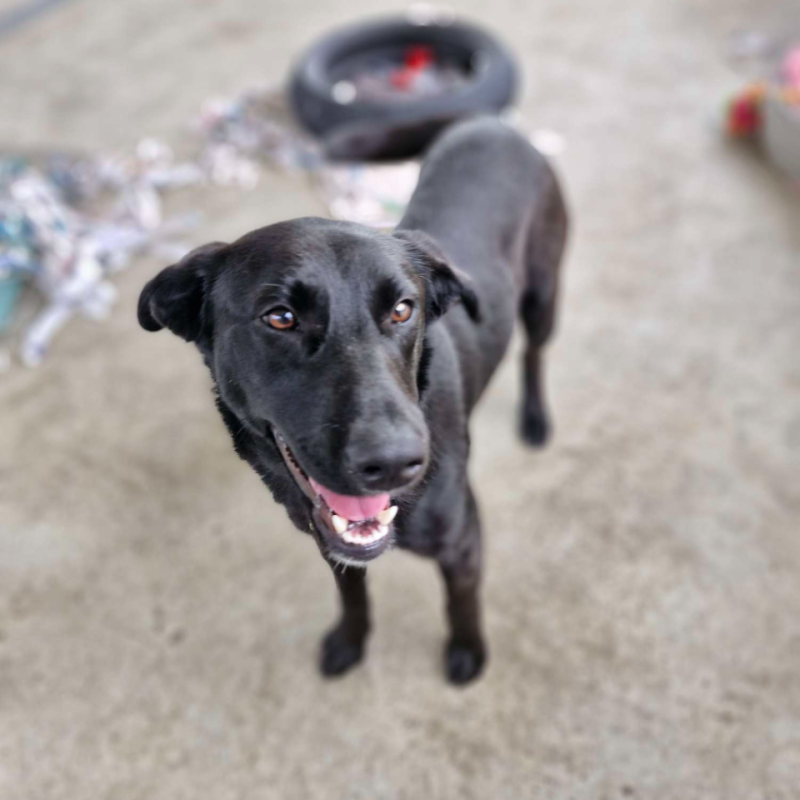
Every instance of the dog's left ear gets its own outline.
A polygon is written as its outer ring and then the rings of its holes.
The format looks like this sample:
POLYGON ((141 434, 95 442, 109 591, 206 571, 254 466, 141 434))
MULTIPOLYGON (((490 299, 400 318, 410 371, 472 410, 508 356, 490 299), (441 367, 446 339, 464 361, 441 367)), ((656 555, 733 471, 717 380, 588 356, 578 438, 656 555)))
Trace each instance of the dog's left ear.
POLYGON ((478 298, 471 286, 469 277, 453 266, 433 238, 424 232, 415 230, 398 230, 392 235, 403 241, 417 271, 425 282, 425 317, 427 322, 431 322, 443 315, 448 309, 460 301, 472 320, 476 322, 480 321, 480 311, 478 298))

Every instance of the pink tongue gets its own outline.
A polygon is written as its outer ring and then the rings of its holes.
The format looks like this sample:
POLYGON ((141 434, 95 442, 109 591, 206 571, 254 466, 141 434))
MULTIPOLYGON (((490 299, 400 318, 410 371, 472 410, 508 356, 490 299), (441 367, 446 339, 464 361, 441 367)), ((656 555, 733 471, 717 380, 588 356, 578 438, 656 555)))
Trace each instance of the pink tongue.
POLYGON ((317 483, 314 479, 310 477, 310 482, 317 493, 321 495, 331 510, 340 516, 351 521, 358 521, 368 519, 372 517, 389 506, 390 500, 389 494, 359 497, 338 494, 317 483))

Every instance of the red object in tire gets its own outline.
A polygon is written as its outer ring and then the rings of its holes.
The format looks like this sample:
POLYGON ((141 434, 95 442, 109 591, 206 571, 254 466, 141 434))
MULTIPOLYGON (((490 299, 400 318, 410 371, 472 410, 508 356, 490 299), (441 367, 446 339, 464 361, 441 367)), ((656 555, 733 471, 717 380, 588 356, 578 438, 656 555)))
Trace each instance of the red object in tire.
POLYGON ((404 66, 409 69, 418 71, 423 69, 432 64, 435 60, 433 48, 423 45, 415 45, 408 48, 405 54, 404 61, 404 66))
POLYGON ((432 48, 424 45, 413 45, 406 50, 402 67, 392 72, 390 76, 390 82, 396 88, 405 91, 409 90, 417 76, 435 62, 434 52, 432 48))

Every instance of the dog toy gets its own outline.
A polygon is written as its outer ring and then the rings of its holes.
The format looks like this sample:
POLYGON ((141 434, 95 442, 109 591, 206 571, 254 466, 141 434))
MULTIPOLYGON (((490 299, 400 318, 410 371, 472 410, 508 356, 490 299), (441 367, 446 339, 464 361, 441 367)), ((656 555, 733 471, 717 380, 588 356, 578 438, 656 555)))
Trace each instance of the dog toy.
POLYGON ((107 317, 116 298, 116 290, 107 277, 126 266, 133 256, 149 248, 161 249, 166 257, 180 256, 190 248, 163 240, 195 220, 163 222, 160 192, 167 188, 195 183, 202 177, 198 168, 190 164, 173 164, 171 151, 158 141, 145 139, 140 143, 135 160, 96 159, 72 160, 55 157, 40 167, 20 158, 0 159, 0 332, 8 328, 22 282, 31 282, 44 298, 44 306, 25 332, 19 354, 24 365, 37 366, 43 359, 54 336, 73 315, 80 314, 93 320, 107 317), (116 200, 104 218, 88 214, 84 205, 110 197, 116 200))
POLYGON ((762 112, 761 108, 763 100, 767 93, 767 85, 761 82, 752 84, 744 89, 729 102, 727 112, 726 127, 729 134, 738 138, 753 138, 759 133, 762 123, 762 112))
POLYGON ((756 138, 760 132, 763 124, 762 106, 767 95, 776 96, 782 103, 800 108, 800 46, 795 46, 785 53, 777 73, 777 80, 773 83, 759 81, 751 83, 729 101, 726 116, 726 129, 729 134, 737 138, 756 138))

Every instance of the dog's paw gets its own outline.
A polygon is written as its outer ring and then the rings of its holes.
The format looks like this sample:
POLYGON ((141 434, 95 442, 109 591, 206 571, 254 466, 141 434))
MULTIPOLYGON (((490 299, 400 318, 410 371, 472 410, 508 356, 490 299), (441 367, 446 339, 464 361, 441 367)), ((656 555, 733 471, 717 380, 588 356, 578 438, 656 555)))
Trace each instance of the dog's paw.
POLYGON ((487 652, 485 647, 482 643, 470 644, 451 642, 447 646, 445 656, 445 664, 448 680, 455 685, 464 685, 476 679, 482 671, 487 661, 487 652))
POLYGON ((543 447, 547 442, 550 435, 550 425, 546 416, 543 412, 538 410, 531 412, 523 412, 520 427, 520 436, 525 443, 533 447, 543 447))
POLYGON ((362 659, 364 652, 364 641, 354 642, 345 636, 340 628, 336 627, 325 636, 322 642, 320 669, 323 675, 327 677, 336 677, 344 674, 362 659))

